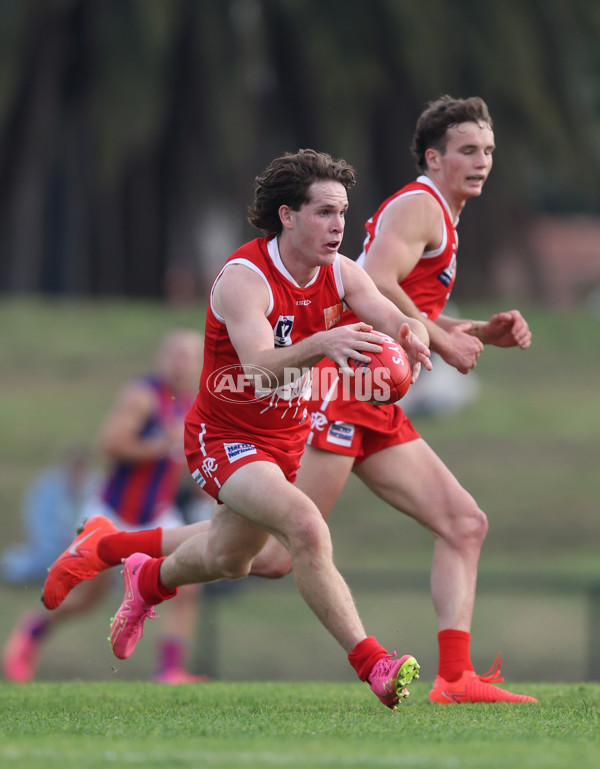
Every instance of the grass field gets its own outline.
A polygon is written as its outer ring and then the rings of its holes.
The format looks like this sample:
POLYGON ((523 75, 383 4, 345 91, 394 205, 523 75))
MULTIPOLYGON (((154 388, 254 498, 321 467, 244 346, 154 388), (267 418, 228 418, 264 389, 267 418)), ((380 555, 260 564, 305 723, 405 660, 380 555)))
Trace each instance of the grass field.
POLYGON ((221 767, 225 769, 279 767, 290 769, 414 767, 421 769, 504 769, 508 766, 541 769, 595 769, 600 763, 600 686, 537 684, 526 689, 538 697, 540 705, 433 706, 426 702, 427 683, 413 682, 411 699, 393 712, 381 706, 367 688, 359 683, 215 683, 171 688, 146 683, 112 684, 71 682, 18 687, 0 683, 0 764, 6 769, 54 769, 95 769, 108 766, 171 767, 221 767))
MULTIPOLYGON (((600 766, 598 739, 599 685, 588 682, 588 657, 597 647, 587 588, 598 582, 598 437, 600 430, 597 345, 599 318, 585 313, 559 315, 531 307, 527 312, 535 342, 528 352, 487 350, 477 368, 482 395, 466 409, 443 419, 415 418, 417 427, 489 514, 490 530, 481 562, 479 591, 473 627, 473 656, 477 668, 484 671, 501 649, 509 688, 539 696, 540 707, 434 708, 425 701, 436 663, 435 620, 427 586, 432 541, 427 532, 390 510, 352 478, 330 519, 338 563, 349 579, 366 626, 392 648, 417 654, 424 682, 415 683, 411 702, 394 714, 379 706, 365 687, 357 684, 343 654, 298 598, 291 578, 277 583, 254 581, 214 602, 204 602, 196 665, 212 664, 215 681, 204 686, 167 689, 139 682, 150 675, 160 622, 148 623, 144 639, 132 659, 118 665, 106 642, 108 619, 121 597, 96 614, 58 630, 43 652, 39 683, 22 687, 0 684, 0 760, 3 767, 92 767, 116 764, 152 766, 419 767, 580 767, 600 766)), ((143 303, 68 303, 21 300, 0 303, 0 382, 0 505, 2 525, 0 548, 20 538, 19 508, 23 492, 33 474, 75 441, 93 444, 102 417, 124 379, 149 369, 159 335, 175 325, 203 326, 204 309, 143 303)), ((38 606, 39 584, 18 588, 0 586, 1 644, 21 610, 38 606)), ((462 307, 465 315, 487 317, 490 307, 462 307)))
MULTIPOLYGON (((110 607, 56 632, 43 652, 39 683, 19 687, 0 682, 0 765, 22 769, 39 766, 84 769, 110 765, 153 767, 406 767, 460 769, 599 767, 600 684, 587 682, 589 653, 597 647, 586 589, 598 581, 598 437, 600 430, 597 345, 599 318, 585 313, 560 315, 533 308, 526 312, 535 340, 529 352, 487 350, 477 368, 482 396, 461 413, 442 419, 417 418, 416 426, 485 509, 490 520, 473 628, 473 657, 478 670, 486 670, 498 650, 503 650, 508 688, 539 697, 540 705, 514 708, 501 705, 438 708, 425 700, 436 667, 435 620, 427 586, 432 538, 417 526, 390 510, 351 478, 331 520, 337 563, 348 576, 367 627, 391 648, 416 654, 422 665, 422 680, 413 684, 411 700, 394 714, 382 707, 364 685, 357 683, 343 655, 297 596, 292 580, 247 583, 217 602, 205 602, 196 664, 213 663, 217 680, 200 686, 170 688, 139 682, 149 676, 160 621, 150 623, 133 659, 118 664, 106 642, 109 615, 120 600, 116 593, 110 607)), ((203 325, 203 309, 142 303, 64 303, 23 300, 0 303, 0 382, 0 504, 2 527, 0 548, 20 538, 19 508, 23 492, 34 473, 74 442, 94 443, 101 418, 124 379, 150 368, 157 338, 173 325, 203 325)), ((1 644, 21 610, 38 606, 39 584, 19 588, 0 586, 1 644)), ((464 315, 487 317, 490 307, 462 307, 464 315)))

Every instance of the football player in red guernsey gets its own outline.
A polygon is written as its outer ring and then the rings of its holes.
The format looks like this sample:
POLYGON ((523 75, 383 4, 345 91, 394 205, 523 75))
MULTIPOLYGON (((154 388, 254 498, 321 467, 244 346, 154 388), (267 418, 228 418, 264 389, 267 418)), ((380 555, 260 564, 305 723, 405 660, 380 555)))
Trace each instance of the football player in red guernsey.
MULTIPOLYGON (((431 369, 426 328, 419 319, 410 318, 381 294, 363 268, 338 253, 343 237, 349 190, 354 184, 355 172, 347 163, 308 149, 276 158, 257 180, 249 221, 266 235, 242 246, 228 260, 213 284, 206 321, 204 361, 198 396, 186 419, 185 448, 190 472, 200 487, 217 500, 208 531, 188 538, 167 557, 151 557, 138 551, 126 558, 124 568, 125 598, 111 626, 111 643, 116 657, 129 658, 142 634, 144 619, 154 616, 154 606, 174 596, 181 585, 247 576, 255 558, 273 533, 289 554, 299 591, 313 612, 346 652, 351 665, 384 704, 394 709, 413 678, 418 677, 419 663, 409 654, 396 657, 365 632, 347 585, 333 564, 330 530, 317 506, 293 484, 311 423, 305 404, 311 388, 309 369, 325 356, 348 372, 348 357, 368 361, 367 352, 381 352, 380 338, 370 332, 373 327, 399 340, 407 354, 415 380, 422 365, 431 369), (340 324, 343 302, 365 322, 340 324)), ((75 582, 92 577, 105 567, 97 562, 98 542, 94 539, 92 518, 89 537, 82 531, 90 556, 85 555, 73 579, 51 567, 43 593, 65 595, 75 582)), ((117 563, 120 552, 110 552, 114 540, 118 550, 132 535, 108 535, 101 539, 104 564, 117 563)), ((164 531, 163 552, 168 552, 168 530, 164 531)))
MULTIPOLYGON (((465 702, 536 702, 530 697, 512 693, 494 685, 501 681, 499 657, 486 675, 476 675, 470 658, 470 631, 475 597, 478 560, 487 529, 486 515, 426 442, 419 436, 399 404, 377 406, 329 394, 310 402, 312 426, 297 483, 327 518, 351 471, 393 508, 414 518, 433 533, 435 539, 431 585, 438 626, 439 663, 437 677, 428 699, 441 705, 465 702)), ((429 104, 417 121, 412 148, 420 176, 384 201, 366 225, 367 235, 359 262, 385 296, 409 316, 421 319, 429 332, 431 349, 464 375, 474 368, 485 344, 526 349, 532 340, 528 325, 517 309, 496 314, 487 321, 459 320, 442 314, 456 277, 457 221, 467 199, 479 196, 490 171, 495 144, 492 123, 486 104, 479 98, 455 99, 445 96, 429 104)), ((290 569, 289 557, 279 543, 272 541, 254 564, 252 574, 279 577, 290 569)), ((348 310, 342 322, 356 322, 348 310)))

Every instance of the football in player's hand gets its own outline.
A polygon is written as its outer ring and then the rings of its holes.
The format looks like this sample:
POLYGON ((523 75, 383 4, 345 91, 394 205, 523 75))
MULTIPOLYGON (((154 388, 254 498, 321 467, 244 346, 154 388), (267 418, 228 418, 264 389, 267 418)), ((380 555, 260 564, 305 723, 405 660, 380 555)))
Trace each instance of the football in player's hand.
POLYGON ((368 363, 352 359, 348 359, 348 365, 355 371, 355 376, 351 377, 344 374, 340 374, 344 387, 354 395, 358 400, 365 401, 375 404, 386 404, 393 403, 401 399, 408 391, 411 381, 411 368, 406 353, 399 343, 391 337, 378 331, 371 331, 381 338, 382 352, 378 353, 367 352, 363 353, 371 358, 368 363))

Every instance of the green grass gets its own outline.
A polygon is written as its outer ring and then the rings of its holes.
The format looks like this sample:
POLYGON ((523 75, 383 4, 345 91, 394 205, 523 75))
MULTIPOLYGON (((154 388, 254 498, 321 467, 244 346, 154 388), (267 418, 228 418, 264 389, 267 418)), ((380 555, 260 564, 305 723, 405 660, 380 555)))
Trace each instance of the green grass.
MULTIPOLYGON (((479 399, 457 414, 440 419, 416 417, 417 428, 486 511, 491 525, 480 563, 481 578, 473 625, 473 654, 477 669, 486 670, 499 650, 505 655, 504 672, 508 681, 545 680, 556 670, 561 681, 577 682, 588 676, 588 656, 598 640, 589 637, 590 603, 584 586, 598 579, 598 503, 600 484, 597 462, 600 429, 598 341, 600 318, 587 312, 557 313, 533 307, 521 308, 533 330, 533 344, 529 351, 486 349, 475 371, 482 385, 479 399), (518 574, 521 582, 505 588, 502 579, 518 574)), ((203 326, 204 307, 174 307, 152 302, 84 302, 19 299, 0 302, 0 522, 0 548, 20 539, 20 504, 25 487, 38 469, 55 460, 62 448, 78 442, 94 444, 103 415, 125 379, 150 368, 158 338, 175 325, 203 326)), ((434 677, 437 654, 435 619, 427 585, 432 547, 431 534, 389 508, 351 477, 330 519, 336 560, 343 573, 380 575, 385 585, 373 590, 361 578, 350 582, 368 630, 392 648, 416 653, 428 678, 434 677)), ((255 583, 223 599, 207 621, 200 620, 201 638, 194 653, 202 658, 214 642, 218 676, 222 680, 275 679, 352 681, 352 673, 342 653, 299 598, 291 579, 281 583, 255 583), (243 655, 240 649, 240 626, 244 631, 243 655)), ((116 669, 106 642, 108 620, 120 599, 114 596, 100 612, 59 628, 46 645, 40 667, 41 680, 84 677, 100 681, 145 679, 152 670, 155 638, 165 624, 151 623, 136 655, 116 669)), ((39 584, 13 590, 0 585, 1 643, 21 610, 38 606, 39 584)), ((462 306, 464 316, 486 317, 499 306, 462 306)))
MULTIPOLYGON (((336 559, 344 573, 374 575, 376 587, 361 577, 350 581, 367 628, 391 648, 416 653, 425 679, 414 684, 409 702, 392 714, 355 678, 343 654, 301 601, 290 578, 278 583, 253 581, 214 604, 205 601, 195 665, 214 664, 218 681, 193 687, 165 687, 138 682, 151 674, 161 620, 147 624, 143 641, 130 661, 117 662, 107 645, 108 620, 121 598, 115 594, 101 611, 58 628, 43 650, 39 683, 19 687, 0 682, 0 765, 9 769, 93 769, 106 766, 259 768, 272 767, 415 767, 419 769, 594 768, 600 765, 600 684, 586 683, 588 655, 599 639, 589 637, 590 602, 582 586, 598 577, 597 541, 600 476, 597 471, 598 411, 598 318, 585 313, 557 314, 531 307, 526 311, 535 339, 530 351, 487 349, 477 368, 482 396, 461 413, 441 419, 417 418, 417 427, 489 515, 490 533, 484 549, 473 629, 473 658, 478 670, 485 670, 502 649, 507 688, 539 697, 539 706, 477 705, 444 708, 428 705, 426 697, 436 664, 435 618, 426 584, 432 548, 430 535, 377 500, 351 478, 331 519, 336 559), (523 582, 504 586, 503 580, 517 572, 523 582)), ((149 368, 159 335, 175 325, 203 326, 204 309, 143 302, 62 302, 5 299, 0 305, 0 382, 0 548, 20 537, 19 508, 24 488, 35 472, 74 442, 94 442, 100 421, 124 379, 149 368)), ((20 589, 0 587, 1 645, 20 611, 38 606, 39 584, 20 589)), ((463 307, 464 315, 484 317, 497 308, 463 307)))
POLYGON ((510 706, 500 704, 469 706, 432 706, 426 701, 428 683, 414 682, 411 698, 393 713, 379 704, 365 685, 358 683, 212 683, 179 688, 137 683, 90 684, 89 683, 35 684, 23 687, 0 684, 0 760, 3 767, 81 769, 111 766, 172 767, 212 767, 258 769, 281 767, 296 769, 331 767, 419 767, 423 769, 504 769, 508 765, 545 769, 571 767, 590 769, 600 763, 600 686, 539 684, 512 688, 533 693, 540 701, 540 705, 510 706))

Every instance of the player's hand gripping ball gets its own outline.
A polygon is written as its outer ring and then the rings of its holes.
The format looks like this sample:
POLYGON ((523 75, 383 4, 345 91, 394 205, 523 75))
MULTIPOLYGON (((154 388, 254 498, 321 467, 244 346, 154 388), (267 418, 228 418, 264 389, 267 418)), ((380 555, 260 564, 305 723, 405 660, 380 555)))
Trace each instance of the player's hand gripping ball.
POLYGON ((408 391, 411 381, 411 368, 405 351, 398 342, 391 337, 378 331, 371 331, 381 337, 382 353, 365 352, 371 361, 367 363, 353 359, 348 359, 348 364, 355 372, 354 378, 340 373, 344 387, 359 400, 381 405, 395 402, 401 399, 408 391))

